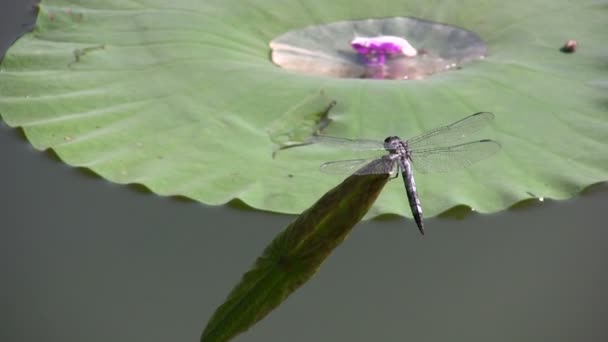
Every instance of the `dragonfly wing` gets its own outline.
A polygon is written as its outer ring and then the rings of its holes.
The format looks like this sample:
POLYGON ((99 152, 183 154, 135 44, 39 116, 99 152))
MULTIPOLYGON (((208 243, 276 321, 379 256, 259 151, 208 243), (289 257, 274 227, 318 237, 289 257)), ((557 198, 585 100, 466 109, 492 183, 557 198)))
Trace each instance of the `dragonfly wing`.
POLYGON ((330 146, 334 148, 346 149, 356 151, 371 151, 384 150, 384 146, 383 142, 379 141, 363 139, 351 139, 336 137, 320 135, 314 135, 307 140, 307 143, 318 144, 323 145, 330 146))
POLYGON ((423 173, 434 172, 446 172, 467 167, 476 162, 487 158, 499 151, 501 147, 499 143, 493 140, 481 140, 450 146, 411 151, 411 159, 416 170, 423 173))
POLYGON ((373 174, 388 174, 393 175, 397 170, 397 164, 394 160, 390 159, 389 155, 386 155, 381 158, 373 160, 361 168, 354 173, 358 175, 373 174))
POLYGON ((359 175, 372 174, 388 174, 392 173, 396 165, 392 160, 385 158, 374 158, 370 159, 364 159, 344 160, 328 162, 321 165, 319 169, 323 172, 333 174, 355 174, 359 175))
POLYGON ((449 125, 437 128, 410 139, 407 141, 408 147, 412 150, 420 150, 429 149, 435 147, 444 147, 456 144, 471 135, 489 124, 493 120, 494 116, 491 112, 479 112, 464 118, 449 125))

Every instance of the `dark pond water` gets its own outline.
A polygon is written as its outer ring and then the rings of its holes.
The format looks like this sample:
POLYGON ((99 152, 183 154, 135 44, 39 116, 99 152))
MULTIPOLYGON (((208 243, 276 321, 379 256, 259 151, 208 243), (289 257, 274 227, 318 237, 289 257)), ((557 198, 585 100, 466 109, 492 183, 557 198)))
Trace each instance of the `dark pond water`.
MULTIPOLYGON (((196 341, 207 319, 272 237, 291 221, 292 217, 172 200, 116 185, 60 163, 47 154, 36 151, 14 130, 2 124, 0 128, 0 275, 0 341, 99 342, 168 341, 196 341)), ((318 274, 278 309, 236 341, 521 341, 607 341, 608 293, 608 233, 605 216, 608 200, 608 187, 602 185, 589 194, 567 202, 548 201, 528 208, 488 216, 472 215, 464 220, 428 219, 428 234, 422 239, 411 220, 372 221, 360 224, 323 266, 318 274)), ((0 48, 5 48, 22 29, 22 24, 30 20, 23 0, 9 0, 0 4, 0 48)))

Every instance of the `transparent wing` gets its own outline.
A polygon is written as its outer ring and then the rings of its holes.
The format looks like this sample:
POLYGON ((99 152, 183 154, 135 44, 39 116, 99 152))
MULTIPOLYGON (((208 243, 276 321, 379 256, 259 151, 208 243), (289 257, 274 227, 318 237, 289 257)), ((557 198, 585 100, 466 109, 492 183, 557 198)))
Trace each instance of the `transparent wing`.
POLYGON ((501 146, 498 142, 491 140, 482 140, 450 146, 411 151, 411 159, 416 170, 423 173, 434 172, 446 172, 466 167, 478 161, 488 158, 500 150, 501 146))
POLYGON ((440 127, 427 132, 408 140, 407 143, 410 150, 416 150, 427 149, 435 147, 444 147, 456 144, 462 139, 468 137, 473 133, 478 131, 487 125, 493 120, 494 116, 491 112, 479 112, 446 126, 440 127))
POLYGON ((325 163, 320 166, 320 170, 323 172, 333 174, 355 174, 359 175, 372 174, 390 174, 395 171, 396 163, 386 156, 380 158, 346 160, 334 161, 325 163))
POLYGON ((356 151, 367 151, 384 150, 383 142, 379 141, 362 139, 351 139, 328 136, 320 135, 315 135, 308 139, 306 143, 320 144, 330 146, 334 148, 338 148, 351 150, 356 151))

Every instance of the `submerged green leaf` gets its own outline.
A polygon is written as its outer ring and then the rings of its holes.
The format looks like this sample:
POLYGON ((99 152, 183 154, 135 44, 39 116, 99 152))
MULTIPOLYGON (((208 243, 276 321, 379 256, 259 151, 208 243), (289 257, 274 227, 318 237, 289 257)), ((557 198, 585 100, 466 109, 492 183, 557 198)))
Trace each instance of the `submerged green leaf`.
POLYGON ((364 215, 375 200, 389 178, 388 173, 363 176, 350 176, 339 185, 328 192, 311 207, 304 212, 272 241, 255 263, 251 270, 246 273, 241 281, 232 291, 224 303, 214 313, 202 334, 201 341, 226 341, 249 328, 281 303, 294 291, 312 277, 325 259, 345 238, 352 228, 364 215))
POLYGON ((329 114, 330 110, 336 105, 335 101, 331 100, 322 92, 311 97, 292 107, 279 117, 272 123, 267 131, 272 142, 278 145, 278 149, 285 149, 291 147, 302 146, 304 141, 313 135, 321 132, 330 123, 329 114))
MULTIPOLYGON (((108 180, 120 183, 141 183, 159 195, 181 195, 209 204, 222 204, 237 198, 258 209, 298 214, 338 179, 318 172, 318 166, 325 161, 352 158, 336 151, 309 146, 286 149, 273 156, 278 146, 298 141, 300 136, 329 122, 323 133, 348 138, 383 139, 391 134, 407 138, 476 112, 489 111, 497 115, 493 129, 478 137, 498 140, 504 147, 499 155, 456 174, 415 175, 426 216, 433 216, 461 203, 484 213, 501 210, 534 194, 547 198, 570 198, 592 183, 608 180, 608 137, 606 48, 608 5, 604 0, 462 1, 389 0, 381 3, 359 0, 240 0, 172 1, 44 0, 41 5, 36 30, 20 39, 9 51, 0 67, 0 116, 11 126, 22 127, 29 141, 38 149, 52 148, 67 164, 89 168, 108 180), (414 17, 457 26, 475 33, 488 45, 488 58, 418 81, 389 81, 331 78, 292 72, 271 63, 269 43, 287 32, 313 25, 384 17, 414 17), (339 104, 323 119, 320 90, 339 104), (566 41, 574 39, 579 43, 575 53, 565 54, 559 50, 566 41)), ((389 186, 369 212, 369 216, 393 213, 410 216, 401 185, 389 186)))

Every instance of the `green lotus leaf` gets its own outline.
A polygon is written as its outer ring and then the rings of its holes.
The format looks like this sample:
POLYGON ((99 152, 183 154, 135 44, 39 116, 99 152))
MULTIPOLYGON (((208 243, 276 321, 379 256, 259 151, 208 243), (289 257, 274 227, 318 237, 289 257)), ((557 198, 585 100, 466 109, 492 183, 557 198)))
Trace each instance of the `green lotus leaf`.
MULTIPOLYGON (((344 1, 297 0, 205 1, 184 0, 172 1, 48 0, 41 5, 36 29, 19 40, 7 53, 0 69, 0 115, 9 125, 22 128, 35 149, 53 149, 67 164, 89 168, 108 180, 120 183, 140 183, 159 195, 183 195, 208 204, 221 204, 237 198, 258 209, 298 214, 342 179, 317 171, 323 161, 359 157, 330 149, 296 145, 300 138, 321 129, 324 134, 352 138, 382 139, 390 135, 409 137, 483 110, 495 113, 495 123, 478 137, 499 140, 503 147, 499 154, 460 172, 415 175, 426 216, 432 216, 462 203, 482 212, 497 212, 531 195, 561 199, 572 197, 588 185, 608 179, 608 126, 606 84, 608 77, 606 48, 608 2, 600 1, 535 0, 531 1, 344 1), (365 18, 413 17, 460 27, 476 34, 487 43, 488 57, 419 81, 351 79, 313 75, 280 68, 271 61, 270 42, 288 32, 317 25, 365 18), (560 47, 570 38, 579 42, 575 53, 560 53, 560 47)), ((410 215, 402 184, 392 181, 369 212, 369 217, 390 213, 410 215)))

